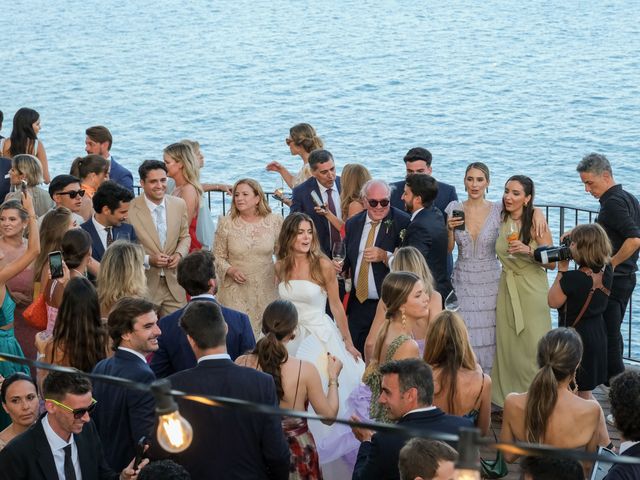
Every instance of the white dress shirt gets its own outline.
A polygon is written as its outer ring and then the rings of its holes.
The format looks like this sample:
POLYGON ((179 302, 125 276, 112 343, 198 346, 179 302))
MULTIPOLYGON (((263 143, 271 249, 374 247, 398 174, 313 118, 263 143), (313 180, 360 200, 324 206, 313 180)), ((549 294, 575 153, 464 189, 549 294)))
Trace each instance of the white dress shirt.
MULTIPOLYGON (((100 239, 104 249, 106 250, 107 246, 107 227, 104 226, 97 221, 94 214, 91 219, 92 221, 95 229, 100 239)), ((114 237, 113 228, 112 230, 112 237, 114 237)))
MULTIPOLYGON (((341 214, 340 201, 340 197, 339 193, 337 189, 337 185, 334 183, 332 190, 332 196, 333 202, 335 206, 336 212, 336 216, 338 219, 342 219, 341 214)), ((322 199, 324 204, 328 206, 328 189, 321 184, 316 180, 321 194, 322 199)))
POLYGON ((80 468, 77 445, 75 443, 73 434, 71 434, 69 442, 68 442, 63 439, 56 433, 54 431, 48 421, 48 415, 45 415, 42 420, 42 424, 44 432, 52 452, 57 474, 59 479, 65 479, 64 467, 65 455, 64 449, 67 445, 71 445, 71 456, 77 480, 82 480, 82 474, 80 468))
POLYGON ((423 207, 419 209, 414 211, 411 216, 410 220, 413 221, 416 216, 420 211, 424 209, 424 207, 423 207))
POLYGON ((226 353, 222 353, 220 354, 216 354, 206 355, 201 357, 196 361, 199 363, 206 360, 215 360, 226 359, 231 360, 231 357, 226 353))
MULTIPOLYGON (((155 213, 156 208, 162 205, 163 209, 164 221, 166 227, 168 231, 168 226, 166 214, 167 214, 166 207, 166 202, 164 198, 160 204, 157 204, 148 199, 144 192, 142 195, 151 215, 151 218, 156 229, 157 230, 156 211, 155 213)), ((144 264, 146 269, 148 269, 150 265, 149 260, 149 255, 145 253, 144 260, 144 264)), ((160 273, 160 277, 165 277, 164 269, 161 269, 160 273)))
MULTIPOLYGON (((363 259, 363 255, 367 239, 372 226, 370 217, 367 214, 360 241, 357 261, 356 265, 355 272, 356 279, 355 277, 354 281, 357 285, 358 278, 357 277, 360 271, 360 267, 363 259)), ((367 298, 375 300, 379 299, 379 294, 377 291, 372 267, 369 263, 368 270, 368 294, 367 298)), ((373 240, 372 246, 375 246, 375 242, 383 225, 381 222, 376 227, 376 231, 373 240)))
POLYGON ((144 355, 139 352, 129 348, 123 347, 120 346, 119 348, 118 346, 118 350, 122 350, 130 353, 135 355, 139 358, 140 358, 146 365, 147 361, 144 355))

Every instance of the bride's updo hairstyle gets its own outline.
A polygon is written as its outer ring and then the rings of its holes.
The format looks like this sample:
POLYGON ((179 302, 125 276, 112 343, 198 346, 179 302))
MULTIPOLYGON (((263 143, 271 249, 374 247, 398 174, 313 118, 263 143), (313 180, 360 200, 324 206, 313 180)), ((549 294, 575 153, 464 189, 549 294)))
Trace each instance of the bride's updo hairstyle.
POLYGON ((271 375, 274 379, 278 397, 281 401, 284 396, 284 391, 282 387, 281 374, 281 365, 288 360, 288 352, 282 340, 289 335, 293 334, 298 324, 298 315, 297 310, 293 303, 287 300, 278 299, 270 303, 266 308, 263 314, 261 331, 265 335, 257 343, 253 353, 257 357, 258 365, 262 371, 271 375))
POLYGON ((436 316, 428 326, 425 343, 429 348, 425 348, 424 359, 433 369, 437 368, 441 370, 439 377, 439 391, 447 391, 447 403, 449 412, 454 412, 457 380, 457 374, 460 369, 474 370, 476 366, 476 358, 469 340, 468 332, 463 320, 456 312, 445 310, 436 316))
POLYGON ((309 260, 310 268, 310 275, 312 280, 324 289, 325 283, 321 267, 321 259, 324 255, 319 244, 317 232, 312 219, 307 214, 300 212, 295 212, 288 215, 284 221, 278 238, 276 255, 280 263, 278 275, 283 282, 288 285, 295 260, 293 248, 298 235, 301 223, 306 221, 310 224, 312 232, 312 237, 309 251, 307 255, 309 260))
POLYGON ((314 150, 323 148, 323 142, 311 125, 307 123, 299 123, 290 128, 290 138, 297 146, 301 146, 305 151, 309 153, 314 150))
POLYGON ((387 275, 382 283, 381 292, 381 298, 386 307, 385 321, 382 326, 378 334, 374 348, 373 357, 370 364, 378 363, 386 335, 393 317, 400 312, 401 307, 405 304, 409 296, 415 285, 420 279, 416 274, 404 271, 392 272, 387 275))
POLYGON ((556 404, 558 395, 557 391, 559 382, 573 377, 582 357, 583 349, 582 341, 578 333, 572 328, 557 328, 548 332, 538 343, 537 362, 540 368, 533 380, 527 394, 527 401, 525 409, 525 429, 527 441, 533 443, 543 443, 548 420, 556 404))

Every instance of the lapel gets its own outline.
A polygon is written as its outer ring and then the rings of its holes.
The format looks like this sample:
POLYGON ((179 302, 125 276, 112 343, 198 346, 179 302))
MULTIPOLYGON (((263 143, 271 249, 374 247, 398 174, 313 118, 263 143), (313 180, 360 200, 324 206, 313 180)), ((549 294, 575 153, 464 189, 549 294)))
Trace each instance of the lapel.
POLYGON ((78 458, 80 465, 82 476, 85 479, 93 478, 93 476, 97 470, 97 465, 92 464, 94 459, 95 461, 96 456, 94 452, 95 445, 91 445, 88 438, 87 430, 92 427, 90 423, 84 425, 83 430, 80 434, 74 434, 74 440, 76 444, 78 452, 78 458))
POLYGON ((172 201, 175 199, 169 195, 165 195, 166 219, 167 229, 165 247, 166 251, 172 253, 178 242, 178 235, 180 231, 180 225, 181 219, 178 212, 178 202, 172 201), (173 246, 168 250, 167 246, 173 246))
MULTIPOLYGON (((143 193, 133 201, 133 206, 132 210, 134 215, 138 218, 138 224, 142 227, 143 233, 146 233, 155 245, 158 251, 162 252, 163 250, 160 245, 159 237, 149 209, 144 198, 144 193, 143 193)), ((170 229, 167 227, 167 236, 170 229)))
POLYGON ((102 258, 105 252, 102 242, 100 238, 93 222, 93 216, 85 223, 86 225, 86 229, 92 238, 92 249, 95 253, 97 257, 102 258))
POLYGON ((392 223, 389 227, 384 223, 389 220, 393 221, 393 211, 390 207, 389 213, 383 218, 378 227, 378 233, 375 241, 374 246, 387 250, 382 246, 386 246, 386 241, 388 236, 394 232, 394 228, 392 223))
POLYGON ((42 426, 42 421, 43 415, 34 427, 35 457, 40 468, 44 479, 47 480, 58 480, 58 478, 55 464, 51 450, 42 426))
POLYGON ((349 238, 348 247, 350 251, 349 256, 353 264, 351 268, 355 269, 359 254, 359 247, 365 223, 366 223, 367 214, 366 210, 355 216, 351 225, 353 231, 347 232, 349 238))

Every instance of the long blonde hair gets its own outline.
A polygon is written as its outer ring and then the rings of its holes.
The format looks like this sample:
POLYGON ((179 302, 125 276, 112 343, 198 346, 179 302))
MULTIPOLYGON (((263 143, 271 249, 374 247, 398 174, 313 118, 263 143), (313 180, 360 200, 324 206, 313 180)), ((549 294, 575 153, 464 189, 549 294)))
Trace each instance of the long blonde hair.
POLYGON ((419 250, 411 246, 398 248, 394 256, 390 266, 390 271, 405 271, 415 273, 422 280, 425 291, 430 298, 433 293, 435 282, 432 274, 424 257, 419 250))
POLYGON ((255 195, 259 197, 259 202, 256 207, 257 213, 259 216, 264 217, 271 213, 272 211, 266 199, 266 196, 259 182, 250 178, 244 178, 237 181, 232 188, 232 194, 233 198, 230 209, 230 217, 233 219, 237 218, 240 214, 235 204, 235 193, 238 186, 243 184, 249 186, 253 191, 255 195))
POLYGON ((362 199, 362 187, 372 178, 366 167, 360 164, 346 164, 342 170, 340 180, 341 184, 340 205, 342 213, 342 219, 346 220, 348 215, 349 205, 354 201, 358 201, 362 199))
POLYGON ((470 343, 467 329, 461 317, 456 313, 445 309, 429 323, 425 343, 429 347, 425 349, 423 358, 431 367, 440 369, 439 381, 440 391, 447 391, 446 397, 448 413, 454 414, 458 370, 463 369, 472 370, 476 369, 476 358, 470 343))
POLYGON ((415 273, 409 272, 402 271, 398 272, 392 272, 387 275, 384 280, 381 287, 381 299, 387 308, 385 316, 385 320, 378 334, 374 348, 372 361, 369 365, 379 363, 383 345, 393 318, 407 301, 410 294, 416 284, 420 279, 415 273))
POLYGON ((300 212, 294 212, 285 218, 279 235, 277 251, 276 255, 280 263, 279 274, 280 279, 288 285, 295 262, 295 258, 293 252, 293 246, 297 238, 300 224, 305 221, 310 224, 312 231, 312 239, 309 252, 307 254, 311 279, 323 288, 326 287, 321 265, 321 259, 326 257, 321 250, 316 229, 311 217, 304 213, 300 212))
POLYGON ((143 268, 144 258, 144 250, 139 244, 135 244, 125 240, 117 240, 107 248, 101 262, 97 280, 99 302, 102 314, 106 315, 118 299, 126 296, 131 297, 145 297, 147 293, 146 276, 143 268))
POLYGON ((204 191, 199 179, 199 171, 200 169, 196 155, 192 147, 186 143, 178 142, 170 145, 164 148, 163 153, 169 156, 177 162, 183 165, 182 173, 186 181, 196 189, 199 199, 203 195, 204 191))

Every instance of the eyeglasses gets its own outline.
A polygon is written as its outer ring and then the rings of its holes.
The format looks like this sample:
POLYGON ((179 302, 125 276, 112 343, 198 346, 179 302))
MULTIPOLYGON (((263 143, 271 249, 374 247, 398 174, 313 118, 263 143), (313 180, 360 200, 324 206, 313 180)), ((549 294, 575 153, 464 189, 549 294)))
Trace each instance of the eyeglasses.
POLYGON ((49 401, 60 407, 64 408, 65 410, 70 411, 73 415, 75 419, 80 419, 87 413, 91 414, 94 410, 97 403, 96 399, 92 398, 92 403, 88 407, 84 408, 80 408, 74 409, 62 403, 50 398, 45 398, 45 401, 49 401))
POLYGON ((373 199, 368 199, 367 201, 370 206, 370 207, 375 208, 379 205, 383 207, 387 207, 390 203, 390 200, 388 199, 377 200, 373 199))
POLYGON ((69 195, 70 199, 75 199, 77 195, 78 196, 83 197, 85 193, 85 189, 81 189, 76 191, 73 190, 69 191, 57 192, 58 195, 69 195))

